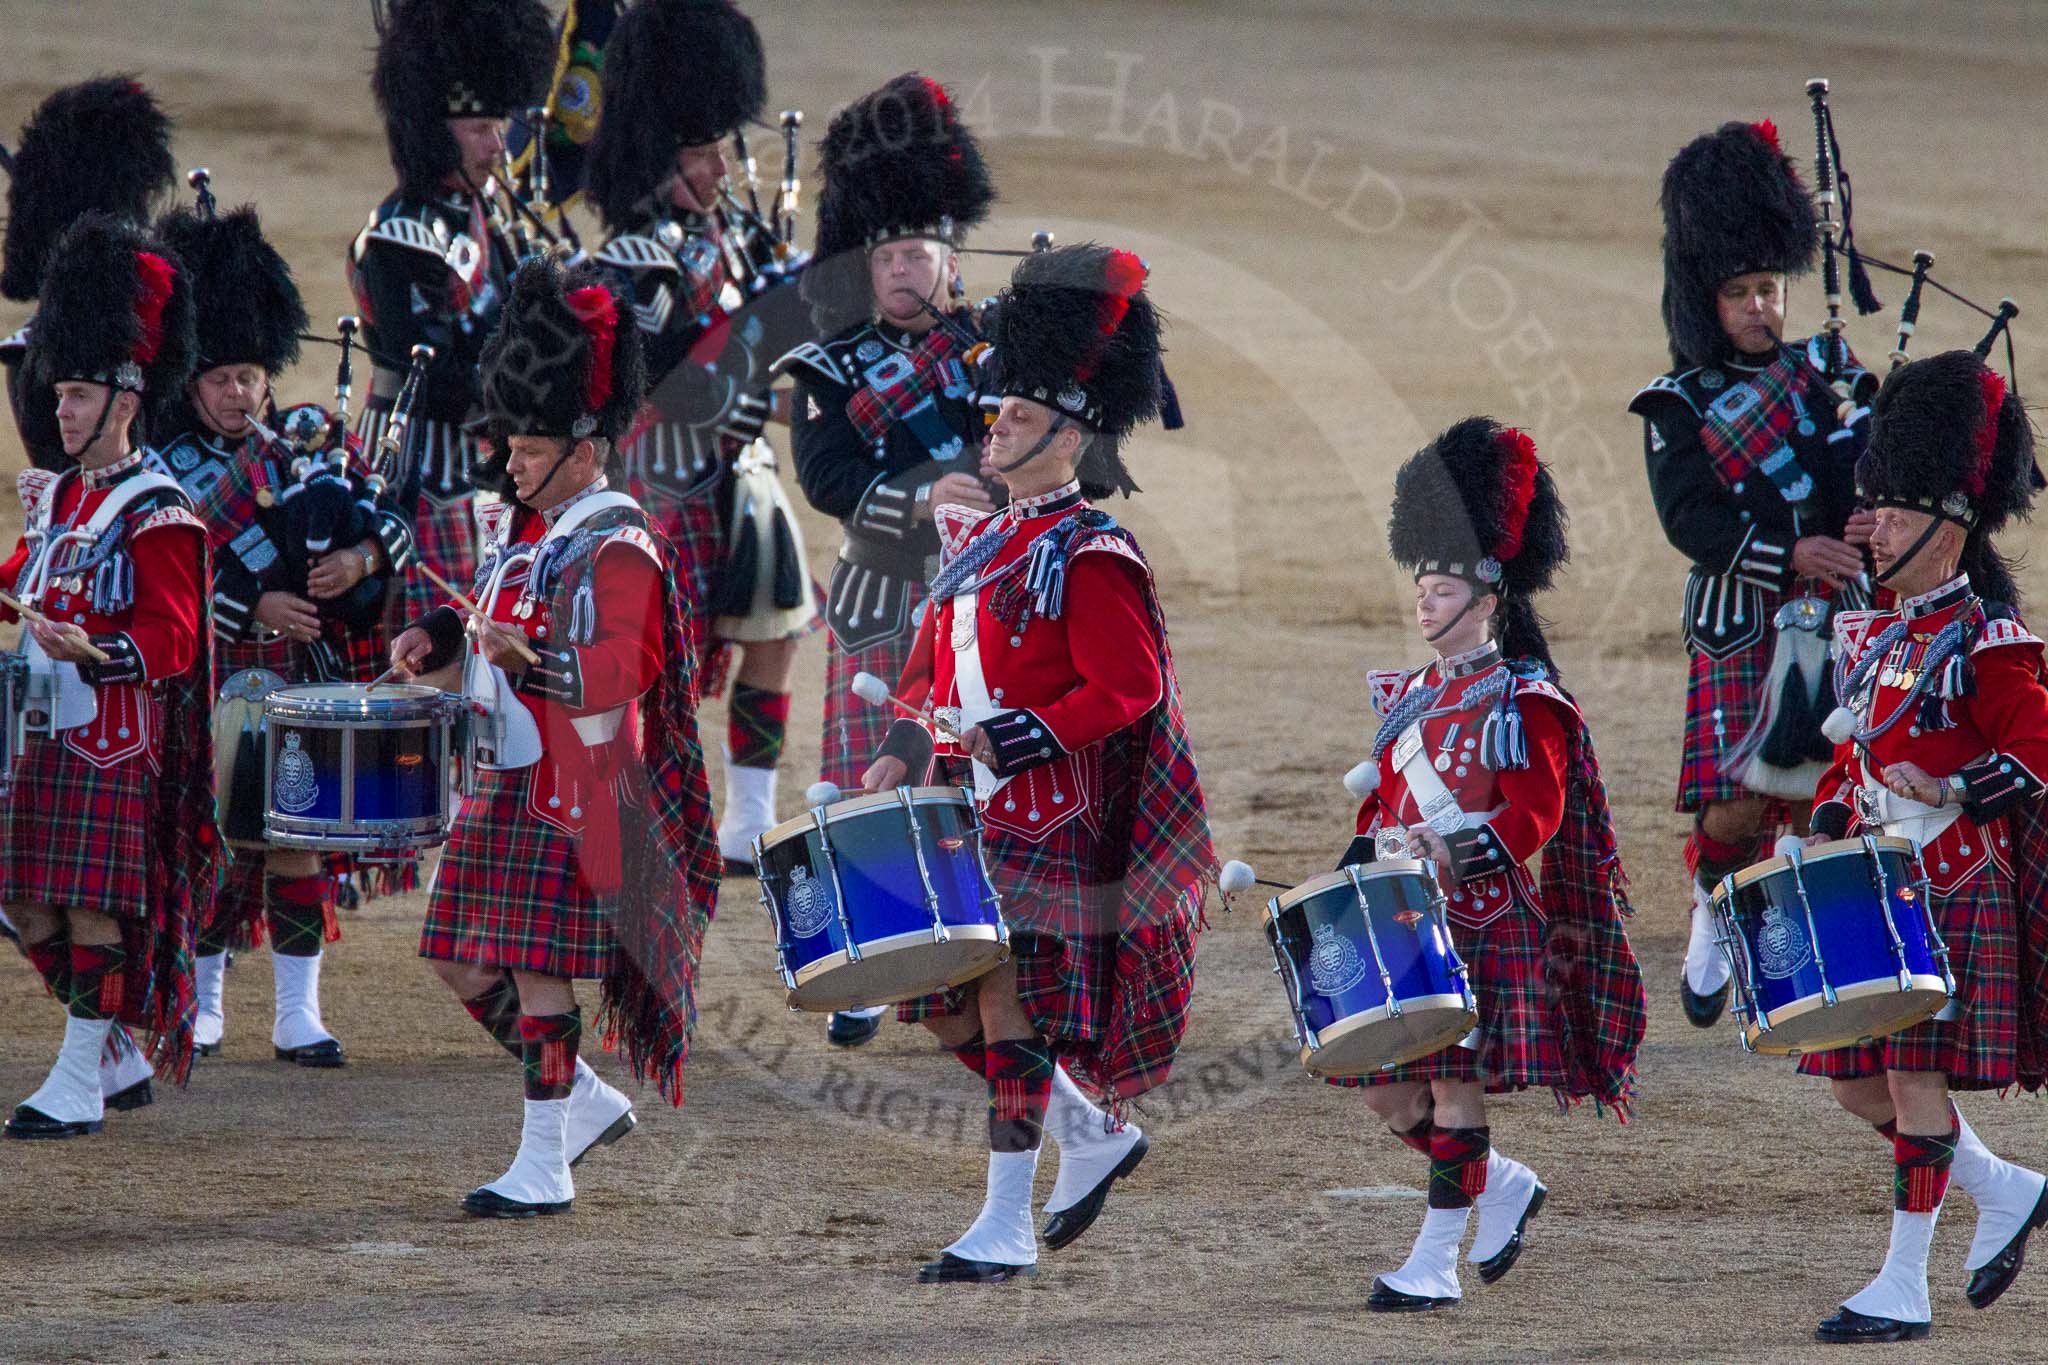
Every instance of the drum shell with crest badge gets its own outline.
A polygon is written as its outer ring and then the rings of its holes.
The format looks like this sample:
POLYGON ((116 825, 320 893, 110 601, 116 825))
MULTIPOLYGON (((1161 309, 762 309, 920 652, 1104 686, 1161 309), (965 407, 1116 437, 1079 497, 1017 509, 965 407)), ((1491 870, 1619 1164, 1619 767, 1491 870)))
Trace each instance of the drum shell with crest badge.
POLYGON ((0 655, 0 796, 6 795, 11 788, 12 772, 25 736, 27 699, 26 695, 27 661, 21 654, 11 652, 0 655))
POLYGON ((1793 1056, 1871 1042, 1935 1016, 1954 996, 1946 949, 1932 915, 1927 879, 1914 842, 1890 836, 1866 836, 1803 847, 1728 875, 1714 892, 1713 907, 1733 976, 1734 1010, 1747 1051, 1793 1056))
POLYGON ((1009 937, 998 899, 981 860, 982 832, 972 793, 957 787, 905 787, 828 803, 774 828, 755 841, 754 853, 763 899, 776 937, 778 964, 792 1009, 826 1011, 895 1003, 965 983, 995 968, 1007 958, 1009 937))
POLYGON ((412 684, 344 684, 297 685, 278 690, 264 700, 266 833, 276 846, 353 853, 368 861, 403 860, 446 841, 452 824, 453 726, 460 700, 433 688, 412 684))
POLYGON ((265 818, 267 804, 266 745, 263 705, 266 698, 287 685, 282 675, 268 669, 248 668, 232 673, 219 687, 212 720, 217 820, 223 837, 232 847, 266 847, 265 818))
POLYGON ((1323 1079, 1369 1075, 1433 1054, 1469 1035, 1478 1023, 1477 1005, 1450 935, 1445 901, 1429 861, 1391 857, 1314 877, 1268 903, 1263 923, 1301 1045, 1301 1062, 1311 1075, 1323 1079))

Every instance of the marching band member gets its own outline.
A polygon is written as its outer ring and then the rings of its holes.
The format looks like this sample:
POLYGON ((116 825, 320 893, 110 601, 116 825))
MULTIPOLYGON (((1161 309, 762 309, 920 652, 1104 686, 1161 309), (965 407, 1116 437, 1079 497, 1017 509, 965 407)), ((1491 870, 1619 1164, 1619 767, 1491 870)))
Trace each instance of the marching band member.
MULTIPOLYGON (((478 357, 503 304, 506 282, 516 263, 513 246, 489 188, 501 160, 509 115, 540 103, 548 89, 555 46, 549 14, 541 0, 392 0, 382 11, 373 83, 399 185, 371 214, 349 250, 350 281, 375 363, 359 429, 366 449, 376 449, 403 381, 403 368, 415 344, 431 345, 436 353, 420 387, 402 463, 391 479, 412 522, 417 554, 427 566, 450 581, 465 582, 474 569, 473 482, 480 456, 464 424, 479 409, 478 357)), ((408 582, 402 619, 418 618, 437 600, 424 577, 408 582)))
POLYGON ((1371 759, 1348 782, 1364 799, 1344 865, 1372 860, 1384 835, 1407 857, 1433 858, 1446 895, 1453 943, 1466 966, 1481 1017, 1473 1036, 1420 1060, 1353 1082, 1397 1138, 1429 1158, 1428 1213, 1405 1265, 1376 1279, 1367 1305, 1374 1311, 1420 1311, 1454 1303, 1462 1296, 1455 1262, 1469 1216, 1476 1206, 1479 1224, 1468 1258, 1490 1284, 1511 1270, 1548 1192, 1530 1169, 1492 1147, 1485 1095, 1549 1086, 1563 1105, 1589 1097, 1626 1115, 1646 1014, 1641 979, 1622 923, 1629 909, 1602 776, 1585 720, 1559 680, 1533 604, 1567 556, 1566 517, 1550 472, 1527 434, 1475 416, 1455 424, 1397 474, 1389 531, 1390 555, 1415 579, 1417 627, 1438 658, 1419 670, 1370 673, 1370 703, 1380 722, 1371 759))
POLYGON ((2048 697, 2042 642, 2018 620, 2016 585, 1990 539, 2015 514, 2024 515, 2039 484, 2030 419, 2001 377, 1968 352, 1955 351, 1910 363, 1889 376, 1876 399, 1872 440, 1857 469, 1859 486, 1877 508, 1871 541, 1878 583, 1897 594, 1892 610, 1841 614, 1836 623, 1844 706, 1828 719, 1835 760, 1820 782, 1809 843, 1867 833, 1907 837, 1919 844, 1937 926, 1957 985, 1953 1004, 1930 1019, 1877 1042, 1807 1056, 1799 1070, 1828 1077, 1842 1106, 1875 1126, 1894 1143, 1894 1209, 1890 1246, 1880 1274, 1819 1327, 1819 1338, 1840 1343, 1924 1338, 1932 1318, 1925 1270, 1933 1231, 1950 1178, 1979 1205, 1966 1297, 1978 1309, 1995 1302, 2018 1273, 2030 1231, 2048 1221, 2048 1178, 1994 1156, 1964 1121, 1950 1092, 2041 1086, 2048 1070, 2048 947, 2023 921, 2044 911, 2037 883, 2029 900, 2015 888, 2015 827, 2040 828, 2048 761, 2048 697))
MULTIPOLYGON (((1091 244, 1027 256, 994 306, 985 387, 1001 401, 980 466, 1010 497, 1004 511, 942 503, 935 517, 945 556, 900 686, 903 701, 940 719, 937 751, 947 771, 975 786, 989 867, 1011 932, 1011 958, 974 983, 901 1005, 900 1017, 920 1021, 988 1085, 990 1150, 985 1205, 968 1231, 918 1272, 923 1282, 998 1281, 1034 1271, 1038 1253, 1029 1202, 1043 1132, 1063 1145, 1043 1235, 1056 1250, 1093 1224, 1113 1183, 1143 1160, 1149 1139, 1091 1104, 1073 1078, 1085 1080, 1114 1107, 1165 1081, 1185 1028, 1193 981, 1194 936, 1216 865, 1156 589, 1136 540, 1090 501, 1136 490, 1118 446, 1160 406, 1159 326, 1138 257, 1091 244)), ((898 720, 861 781, 877 791, 916 779, 932 764, 935 731, 922 721, 898 720)))
MULTIPOLYGON (((849 684, 860 671, 890 680, 902 674, 940 549, 934 509, 949 504, 989 513, 997 505, 974 465, 986 422, 973 404, 966 358, 979 338, 975 311, 963 306, 958 251, 996 196, 979 145, 941 84, 909 73, 852 103, 833 120, 821 147, 822 189, 813 264, 806 276, 822 319, 852 318, 827 341, 800 347, 777 364, 796 376, 791 444, 797 477, 812 507, 840 521, 844 537, 827 590, 828 660, 820 776, 836 786, 852 786, 886 733, 888 716, 853 699, 849 684)), ((840 1046, 858 1046, 876 1033, 881 1008, 833 1014, 827 1036, 840 1046)))
POLYGON ((1778 826, 1802 816, 1830 750, 1818 727, 1831 705, 1827 690, 1830 613, 1868 605, 1864 558, 1872 518, 1856 508, 1853 472, 1876 379, 1851 361, 1843 376, 1846 400, 1824 381, 1821 339, 1784 343, 1786 279, 1809 270, 1817 247, 1814 204, 1769 122, 1728 124, 1689 143, 1670 163, 1663 180, 1664 317, 1674 368, 1636 394, 1628 410, 1643 418, 1651 493, 1668 540, 1691 561, 1682 628, 1691 660, 1677 808, 1695 816, 1684 859, 1693 879, 1692 919, 1680 994, 1687 1017, 1696 1027, 1711 1027, 1727 1004, 1728 965, 1714 944, 1711 890, 1724 876, 1757 860, 1778 826))
POLYGON ((116 1021, 146 1030, 157 1070, 182 1082, 192 1056, 193 998, 189 937, 211 908, 221 850, 214 822, 208 705, 210 676, 203 651, 208 567, 205 530, 174 481, 147 468, 132 431, 147 395, 176 392, 194 363, 191 283, 163 243, 108 215, 91 212, 75 223, 49 258, 25 373, 54 389, 59 430, 76 469, 20 475, 27 532, 0 574, 14 597, 37 611, 24 624, 26 738, 0 806, 0 895, 28 956, 67 1011, 64 1042, 49 1076, 4 1125, 8 1138, 53 1139, 98 1132, 104 1117, 98 1063, 116 1021))
POLYGON ((195 965, 198 1001, 195 1037, 201 1056, 218 1052, 224 1028, 223 981, 229 949, 251 947, 269 933, 276 999, 272 1040, 276 1057, 309 1067, 339 1067, 346 1056, 322 1020, 319 992, 324 943, 336 940, 335 883, 320 854, 265 845, 260 702, 269 692, 288 684, 366 680, 380 670, 384 651, 381 618, 393 568, 409 561, 410 529, 392 502, 380 507, 373 532, 313 559, 303 595, 290 590, 289 565, 304 557, 304 527, 294 528, 283 496, 297 480, 287 442, 269 443, 250 420, 294 431, 304 422, 321 445, 328 439, 328 415, 310 405, 280 417, 273 402, 274 379, 297 361, 308 320, 288 265, 267 240, 252 207, 221 215, 179 209, 159 229, 185 266, 196 298, 198 371, 175 401, 175 434, 154 457, 179 482, 208 528, 214 554, 212 651, 219 690, 216 724, 217 792, 224 834, 237 851, 211 920, 200 928, 195 965))
POLYGON ((431 896, 420 950, 493 1038, 524 1062, 526 1120, 511 1169, 463 1201, 475 1216, 520 1218, 566 1211, 575 1192, 569 1168, 593 1147, 612 1142, 635 1126, 630 1102, 578 1057, 583 1030, 573 980, 601 979, 600 1034, 623 1037, 631 1066, 678 1104, 694 1009, 693 978, 720 874, 695 723, 686 599, 672 585, 669 552, 634 501, 609 485, 621 474, 616 448, 645 395, 640 343, 625 302, 588 265, 569 270, 541 258, 523 265, 482 364, 491 438, 517 498, 490 517, 478 581, 478 610, 466 651, 462 616, 439 609, 394 640, 391 660, 411 671, 437 669, 464 654, 466 692, 477 707, 478 788, 462 802, 431 896))
POLYGON ((687 569, 703 695, 721 691, 731 647, 741 656, 731 687, 720 847, 729 868, 752 874, 752 842, 776 823, 776 777, 787 728, 796 643, 817 621, 801 537, 776 471, 776 453, 760 435, 769 407, 764 373, 760 392, 742 394, 723 427, 694 426, 684 415, 696 390, 713 381, 686 357, 719 309, 740 303, 719 206, 726 139, 757 117, 765 98, 765 68, 755 25, 727 0, 642 0, 624 13, 604 50, 603 117, 589 148, 589 194, 612 234, 595 257, 625 279, 647 352, 654 418, 624 450, 634 489, 687 569))
MULTIPOLYGON (((149 221, 152 201, 172 184, 175 169, 170 146, 171 122, 148 92, 132 77, 102 77, 62 88, 45 99, 21 131, 17 149, 0 157, 9 177, 4 245, 0 245, 0 296, 31 304, 41 290, 46 260, 67 228, 82 214, 96 210, 139 225, 149 221)), ((34 324, 34 317, 0 343, 0 368, 5 370, 7 394, 22 443, 35 467, 56 472, 72 466, 61 440, 49 395, 25 376, 22 363, 34 324)))

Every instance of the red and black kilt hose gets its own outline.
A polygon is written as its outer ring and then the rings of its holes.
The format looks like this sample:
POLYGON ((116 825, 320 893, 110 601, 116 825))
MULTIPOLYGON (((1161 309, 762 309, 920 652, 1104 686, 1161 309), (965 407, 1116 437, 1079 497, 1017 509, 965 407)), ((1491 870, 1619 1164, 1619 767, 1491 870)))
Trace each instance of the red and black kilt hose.
POLYGON ((436 875, 419 948, 422 957, 532 972, 562 978, 600 978, 610 972, 617 942, 604 903, 585 885, 580 872, 579 839, 532 817, 526 810, 531 772, 478 771, 476 794, 464 798, 436 875))
POLYGON ((1944 1072, 1953 1090, 2004 1089, 2018 1081, 2019 1027, 2019 904, 2010 876, 1989 863, 1949 896, 1933 896, 1934 918, 1949 951, 1960 1017, 1952 1021, 1928 1020, 1866 1046, 1852 1046, 1802 1057, 1797 1066, 1802 1074, 1842 1079, 1880 1075, 1887 1070, 1944 1072))
MULTIPOLYGON (((467 590, 475 579, 477 539, 472 495, 462 495, 443 505, 423 495, 417 500, 413 532, 418 560, 456 586, 467 590)), ((447 602, 446 595, 423 574, 408 572, 403 580, 404 592, 395 595, 395 633, 447 602)))
MULTIPOLYGON (((1060 1058, 1089 1076, 1101 1071, 1104 1052, 1113 1051, 1122 1069, 1148 1072, 1169 1062, 1179 1046, 1187 999, 1193 986, 1196 916, 1166 913, 1144 929, 1149 938, 1140 945, 1119 932, 1123 883, 1095 871, 1116 854, 1078 817, 1037 843, 994 829, 984 833, 984 860, 1010 930, 1020 1003, 1028 1019, 1060 1058)), ((955 987, 899 1004, 898 1019, 908 1022, 963 1012, 966 993, 955 987)))
MULTIPOLYGON (((17 758, 10 793, 0 804, 0 904, 38 903, 102 913, 124 920, 139 920, 145 915, 149 872, 153 862, 148 819, 156 759, 146 752, 101 769, 89 763, 56 739, 30 734, 17 758)), ((152 724, 160 730, 164 715, 161 703, 152 703, 152 724)))
POLYGON ((875 758, 895 716, 893 707, 871 705, 854 696, 850 688, 857 673, 870 672, 895 691, 915 643, 917 624, 925 599, 924 585, 918 584, 911 589, 911 624, 902 634, 855 651, 844 650, 829 630, 820 773, 821 779, 844 788, 858 787, 862 775, 875 758))
POLYGON ((1455 1043, 1429 1056, 1371 1076, 1330 1079, 1330 1084, 1356 1086, 1440 1079, 1483 1083, 1486 1093, 1507 1093, 1527 1088, 1563 1086, 1569 1078, 1544 981, 1543 922, 1518 900, 1516 907, 1478 930, 1450 920, 1452 941, 1466 966, 1479 1013, 1477 1050, 1455 1043))
POLYGON ((723 695, 733 647, 713 634, 714 613, 710 609, 721 591, 729 549, 719 513, 719 499, 727 495, 723 479, 715 479, 697 493, 681 498, 633 482, 632 491, 677 552, 676 584, 687 594, 690 605, 690 627, 698 664, 699 696, 707 698, 723 695))

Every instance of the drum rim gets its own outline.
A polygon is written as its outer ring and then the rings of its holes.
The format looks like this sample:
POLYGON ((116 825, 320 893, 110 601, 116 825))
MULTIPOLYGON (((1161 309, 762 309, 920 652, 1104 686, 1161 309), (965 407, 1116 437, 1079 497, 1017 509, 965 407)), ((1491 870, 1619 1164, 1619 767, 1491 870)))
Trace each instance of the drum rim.
MULTIPOLYGON (((949 941, 969 940, 991 944, 997 949, 990 961, 974 963, 964 974, 955 973, 935 989, 949 989, 984 975, 1007 959, 1006 942, 995 925, 968 923, 947 926, 949 941)), ((805 1003, 801 997, 807 988, 818 983, 831 972, 851 964, 847 951, 842 948, 808 963, 793 972, 797 985, 788 991, 788 1003, 793 1008, 813 1013, 848 1007, 844 1006, 805 1003)), ((861 945, 863 960, 884 956, 932 942, 929 928, 884 937, 861 945)), ((927 990, 903 998, 915 1000, 927 990)), ((886 1001, 880 1003, 895 1004, 902 1001, 886 1001)))
MULTIPOLYGON (((1350 883, 1350 869, 1341 868, 1320 874, 1269 900, 1263 910, 1264 922, 1270 924, 1280 915, 1325 892, 1350 883)), ((1382 880, 1409 872, 1427 878, 1424 859, 1393 859, 1361 864, 1360 881, 1382 880)))
POLYGON ((1444 1041, 1393 1059, 1364 1071, 1316 1068, 1310 1060, 1329 1051, 1331 1043, 1372 1024, 1384 1023, 1393 1017, 1386 1003, 1334 1020, 1328 1028, 1316 1031, 1321 1046, 1315 1048, 1301 1047, 1301 1062, 1305 1069, 1318 1078, 1368 1076, 1432 1055, 1453 1045, 1479 1025, 1479 1012, 1467 1007, 1463 995, 1439 994, 1401 1000, 1404 1011, 1411 1008, 1456 1008, 1460 1024, 1454 1031, 1446 1025, 1444 1041), (1432 1002, 1449 1002, 1448 1006, 1432 1002))
POLYGON ((844 798, 820 807, 814 807, 773 827, 760 837, 759 842, 763 852, 817 828, 815 812, 822 810, 828 825, 879 809, 900 808, 901 798, 897 793, 908 790, 913 806, 956 805, 974 813, 977 804, 963 793, 967 790, 958 786, 924 785, 844 798))
POLYGON ((265 716, 287 721, 378 720, 430 719, 451 708, 457 699, 443 690, 416 683, 379 683, 376 695, 363 683, 292 684, 276 690, 261 698, 265 716), (348 699, 308 695, 318 689, 351 689, 348 699))
MULTIPOLYGON (((1899 852, 1910 858, 1917 857, 1917 847, 1911 839, 1893 835, 1872 835, 1828 841, 1801 852, 1801 866, 1847 856, 1863 857, 1866 853, 1865 838, 1871 839, 1880 852, 1899 852)), ((1789 870, 1792 865, 1790 856, 1781 854, 1739 870, 1729 876, 1734 890, 1740 891, 1770 876, 1789 870)))
MULTIPOLYGON (((1825 1038, 1790 1046, 1774 1042, 1774 1036, 1785 1024, 1814 1012, 1836 1008, 1827 1004, 1825 994, 1817 991, 1770 1011, 1772 1029, 1765 1032, 1754 1020, 1742 1026, 1752 1051, 1773 1055, 1787 1055, 1794 1050, 1802 1055, 1858 1044, 1860 1037, 1831 1042, 1825 1038)), ((1940 977, 1923 973, 1913 973, 1910 978, 1915 984, 1911 990, 1898 990, 1896 976, 1876 977, 1834 988, 1837 1002, 1889 995, 1905 998, 1922 991, 1938 992, 1940 1002, 1927 1012, 1900 1025, 1896 1032, 1924 1021, 1944 1008, 1954 997, 1940 977)))

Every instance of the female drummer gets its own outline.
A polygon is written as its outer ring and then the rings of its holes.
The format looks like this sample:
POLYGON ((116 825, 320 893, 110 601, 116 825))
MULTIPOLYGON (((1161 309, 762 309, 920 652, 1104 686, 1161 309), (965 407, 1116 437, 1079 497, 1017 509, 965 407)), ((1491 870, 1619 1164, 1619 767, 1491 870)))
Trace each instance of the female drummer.
POLYGON ((1376 1312, 1420 1311, 1455 1303, 1462 1296, 1455 1263, 1471 1209, 1479 1209, 1479 1226, 1469 1257, 1486 1283, 1504 1276, 1519 1256, 1526 1224, 1541 1208, 1547 1191, 1528 1167, 1492 1149, 1484 1096, 1546 1085, 1565 1103, 1589 1097, 1625 1114, 1646 1017, 1643 987, 1621 920, 1629 912, 1602 779, 1584 720, 1559 683, 1531 601, 1566 557, 1565 512, 1528 435, 1476 416, 1456 424, 1405 464, 1397 476, 1389 535, 1392 557, 1415 577, 1417 626, 1438 658, 1420 670, 1369 673, 1370 702, 1381 721, 1371 757, 1348 781, 1364 799, 1346 865, 1383 856, 1432 858, 1448 902, 1452 941, 1466 964, 1481 1020, 1471 1036, 1430 1056, 1363 1079, 1365 1099, 1400 1140, 1429 1157, 1428 1212, 1406 1264, 1376 1279, 1367 1305, 1376 1312), (1528 865, 1543 854, 1540 892, 1528 865))
MULTIPOLYGON (((1113 1102, 1127 1100, 1166 1081, 1188 1019, 1196 925, 1216 865, 1152 575, 1131 536, 1088 500, 1136 490, 1118 452, 1123 437, 1160 409, 1159 323, 1135 255, 1087 245, 1026 257, 1001 298, 983 390, 1001 402, 980 467, 1009 491, 1009 507, 991 516, 947 504, 936 518, 949 561, 938 575, 900 690, 909 705, 959 709, 938 739, 949 769, 964 778, 971 758, 989 868, 1012 933, 1013 959, 972 984, 902 1005, 988 1085, 990 1149, 986 1201, 972 1226, 918 1274, 924 1282, 995 1282, 1033 1271, 1038 1257, 1030 1201, 1043 1130, 1062 1147, 1043 1236, 1052 1250, 1068 1245, 1094 1222, 1113 1183, 1142 1160, 1148 1141, 1135 1125, 1114 1123, 1083 1096, 1070 1071, 1113 1102)), ((935 734, 920 721, 894 724, 863 784, 889 789, 930 767, 935 734)))
POLYGON ((2048 1178, 1994 1156, 1963 1120, 1950 1091, 2040 1087, 2048 1077, 2048 948, 2038 934, 2022 935, 2023 912, 2048 911, 2048 825, 2040 797, 2048 772, 2048 687, 2044 687, 2043 643, 2017 619, 2017 587, 1989 537, 2031 504, 2036 473, 2031 425, 2016 395, 1972 353, 1955 351, 1911 363, 1890 375, 1876 401, 1873 440, 1857 466, 1858 484, 1877 509, 1871 545, 1879 583, 1897 595, 1893 610, 1843 614, 1835 627, 1845 703, 1827 722, 1836 757, 1819 786, 1810 844, 1867 832, 1909 838, 1919 844, 1932 908, 1957 986, 1954 1001, 1933 1018, 1870 1044, 1805 1057, 1800 1071, 1831 1078, 1837 1101, 1894 1143, 1892 1240, 1881 1272, 1817 1331, 1827 1342, 1889 1341, 1925 1337, 1932 1319, 1925 1268, 1933 1230, 1950 1177, 1979 1205, 1966 1294, 1974 1308, 1989 1307, 2017 1276, 2030 1230, 2048 1221, 2048 1178))

